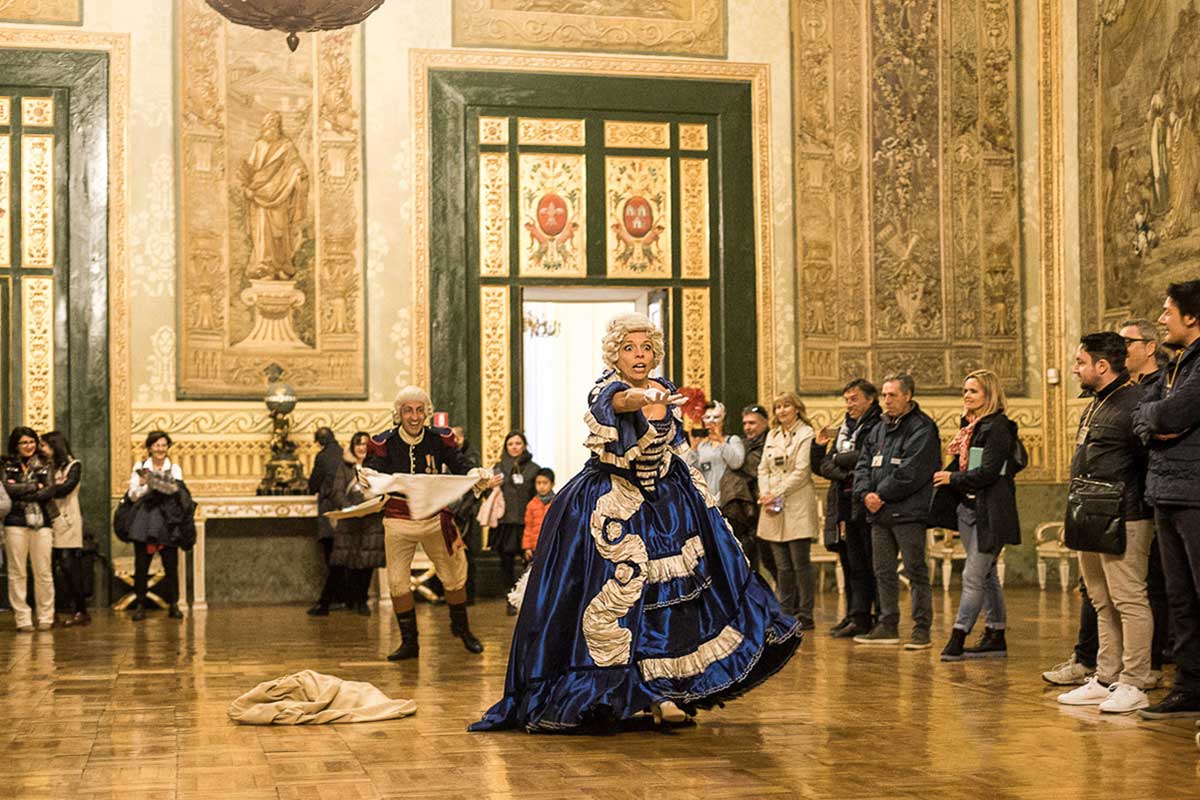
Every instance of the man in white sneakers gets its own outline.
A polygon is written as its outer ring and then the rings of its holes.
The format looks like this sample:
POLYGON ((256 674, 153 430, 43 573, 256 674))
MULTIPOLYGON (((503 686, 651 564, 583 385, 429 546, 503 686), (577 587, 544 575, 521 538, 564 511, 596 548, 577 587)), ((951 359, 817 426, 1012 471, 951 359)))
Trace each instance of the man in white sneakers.
POLYGON ((1113 547, 1106 535, 1108 525, 1068 524, 1068 545, 1080 550, 1079 562, 1088 591, 1099 621, 1099 644, 1095 675, 1080 687, 1058 696, 1058 702, 1067 705, 1097 705, 1102 712, 1127 713, 1150 705, 1144 690, 1152 686, 1150 654, 1153 623, 1146 588, 1147 562, 1154 528, 1142 497, 1147 457, 1145 447, 1133 432, 1132 413, 1142 396, 1142 389, 1125 371, 1126 349, 1124 340, 1114 332, 1084 335, 1077 351, 1074 371, 1084 391, 1093 398, 1082 416, 1070 472, 1072 480, 1087 479, 1095 487, 1106 484, 1118 495, 1125 532, 1124 548, 1113 547))

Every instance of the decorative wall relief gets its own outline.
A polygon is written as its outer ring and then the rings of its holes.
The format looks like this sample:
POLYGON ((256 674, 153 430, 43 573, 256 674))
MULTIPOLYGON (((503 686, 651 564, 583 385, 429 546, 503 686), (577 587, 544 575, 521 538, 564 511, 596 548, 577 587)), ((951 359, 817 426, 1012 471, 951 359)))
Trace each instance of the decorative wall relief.
MULTIPOLYGON (((586 275, 586 198, 585 160, 583 154, 539 154, 523 153, 519 156, 520 192, 522 226, 526 233, 520 252, 520 275, 527 276, 582 277, 586 275)), ((488 217, 498 215, 499 211, 488 209, 482 216, 485 234, 488 217)))
POLYGON ((308 396, 359 398, 365 394, 365 350, 361 109, 361 35, 357 28, 313 35, 298 57, 280 49, 271 34, 228 23, 199 0, 182 0, 179 15, 179 139, 181 240, 179 386, 180 397, 257 397, 261 392, 261 370, 272 361, 284 366, 297 389, 308 396))
POLYGON ((963 367, 988 364, 999 372, 1011 394, 1025 392, 1015 136, 1016 93, 1014 9, 1006 0, 913 0, 901 4, 878 0, 796 0, 793 15, 797 253, 801 383, 803 391, 834 391, 848 378, 903 369, 913 371, 921 391, 956 391, 963 367))
POLYGON ((1196 277, 1195 255, 1200 239, 1200 10, 1192 0, 1078 0, 1080 284, 1083 292, 1082 321, 1084 332, 1111 326, 1130 316, 1157 317, 1167 283, 1196 277))
POLYGON ((54 363, 55 350, 54 333, 54 278, 26 275, 20 280, 23 325, 22 358, 24 423, 38 431, 46 431, 56 428, 54 380, 55 376, 54 363))
POLYGON ((80 25, 83 20, 83 0, 0 0, 0 22, 57 24, 80 25))
POLYGON ((608 230, 607 273, 609 278, 632 277, 671 278, 670 162, 668 158, 642 157, 610 157, 605 158, 606 170, 607 213, 606 226, 608 230))
POLYGON ((638 0, 607 0, 603 4, 590 0, 562 0, 555 2, 540 0, 453 0, 452 42, 455 47, 509 47, 548 50, 580 50, 726 57, 726 0, 663 0, 657 3, 638 0))
POLYGON ((506 152, 485 152, 480 154, 479 165, 480 205, 480 274, 497 277, 509 275, 509 158, 506 152))

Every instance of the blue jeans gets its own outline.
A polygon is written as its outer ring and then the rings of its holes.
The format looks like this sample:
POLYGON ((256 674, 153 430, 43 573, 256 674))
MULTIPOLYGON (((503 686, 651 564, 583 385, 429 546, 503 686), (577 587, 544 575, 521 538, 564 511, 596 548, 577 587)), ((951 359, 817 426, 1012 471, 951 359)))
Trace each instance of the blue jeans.
POLYGON ((967 556, 962 575, 963 584, 958 611, 954 627, 967 633, 971 631, 980 612, 984 609, 987 628, 1004 629, 1006 625, 1006 615, 1005 602, 996 567, 997 555, 979 552, 975 509, 961 503, 957 510, 959 534, 967 556))

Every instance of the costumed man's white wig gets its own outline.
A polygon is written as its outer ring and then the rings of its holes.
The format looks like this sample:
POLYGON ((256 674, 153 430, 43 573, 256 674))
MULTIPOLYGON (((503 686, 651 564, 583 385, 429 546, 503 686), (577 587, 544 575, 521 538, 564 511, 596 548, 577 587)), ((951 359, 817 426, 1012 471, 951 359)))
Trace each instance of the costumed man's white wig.
POLYGON ((628 313, 616 316, 610 322, 602 341, 602 355, 604 363, 615 369, 617 365, 618 354, 621 344, 629 334, 637 332, 648 333, 653 353, 652 369, 662 363, 665 356, 665 344, 663 334, 645 314, 637 313, 628 313))
POLYGON ((401 389, 395 400, 393 410, 393 422, 399 425, 401 421, 401 408, 404 404, 417 402, 422 404, 427 418, 432 413, 433 407, 430 395, 423 389, 414 385, 410 385, 401 389))

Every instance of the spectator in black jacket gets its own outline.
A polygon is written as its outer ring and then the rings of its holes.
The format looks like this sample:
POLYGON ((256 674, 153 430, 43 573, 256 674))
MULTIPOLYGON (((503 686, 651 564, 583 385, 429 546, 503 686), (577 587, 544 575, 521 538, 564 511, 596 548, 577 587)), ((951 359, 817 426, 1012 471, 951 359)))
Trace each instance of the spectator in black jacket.
MULTIPOLYGON (((472 492, 467 492, 460 499, 449 507, 462 534, 468 566, 468 575, 466 587, 467 605, 474 605, 476 592, 477 557, 482 547, 482 527, 476 518, 482 500, 472 492)), ((464 462, 474 469, 483 465, 479 451, 469 441, 462 426, 452 426, 452 431, 457 449, 464 462)))
POLYGON ((876 387, 865 379, 854 379, 841 390, 846 412, 843 422, 836 428, 817 431, 814 439, 812 461, 820 475, 830 481, 826 499, 824 521, 826 543, 835 541, 845 580, 845 617, 829 632, 836 638, 849 638, 868 633, 872 625, 872 606, 877 602, 871 542, 871 531, 864 506, 853 498, 854 472, 862 446, 882 416, 876 387))
POLYGON ((1173 631, 1175 638, 1174 657, 1177 664, 1173 689, 1165 699, 1139 712, 1148 719, 1200 716, 1200 474, 1196 471, 1200 461, 1200 279, 1170 285, 1159 322, 1166 330, 1165 342, 1184 348, 1164 369, 1163 378, 1149 387, 1134 414, 1135 431, 1149 446, 1149 468, 1146 485, 1146 498, 1153 507, 1165 575, 1173 631))
POLYGON ((743 440, 744 456, 740 467, 725 470, 720 485, 721 508, 753 569, 757 573, 764 557, 769 558, 769 547, 758 547, 756 534, 759 518, 759 497, 757 475, 769 426, 769 416, 764 406, 753 404, 742 409, 743 440))
POLYGON ((945 469, 934 474, 935 492, 931 523, 939 527, 958 529, 967 558, 963 570, 959 608, 950 639, 940 655, 943 661, 1006 656, 1006 606, 996 564, 1003 546, 1020 543, 1020 529, 1015 494, 1015 466, 1013 457, 1017 444, 1017 425, 1004 414, 1007 402, 999 377, 991 370, 974 370, 965 378, 963 389, 963 414, 959 431, 946 450, 952 458, 945 469), (986 613, 985 632, 976 647, 963 647, 966 639, 982 610, 986 613))
POLYGON ((896 570, 897 554, 901 556, 905 575, 911 586, 914 628, 905 648, 913 651, 931 647, 932 595, 925 557, 927 518, 933 490, 932 477, 940 464, 940 440, 936 424, 913 400, 915 385, 911 375, 899 374, 885 378, 881 388, 882 421, 873 430, 862 448, 855 470, 853 498, 864 505, 872 525, 873 560, 880 610, 879 620, 869 633, 853 638, 859 644, 899 644, 899 582, 896 570))
POLYGON ((40 438, 32 428, 21 426, 13 429, 8 440, 8 456, 4 461, 4 481, 12 505, 3 522, 9 599, 14 612, 17 631, 32 632, 36 626, 48 629, 54 624, 55 598, 52 569, 52 517, 56 511, 52 504, 54 471, 38 452, 40 438), (36 621, 27 597, 27 563, 32 565, 36 606, 36 621))
POLYGON ((1149 512, 1141 500, 1146 460, 1145 449, 1133 432, 1132 413, 1143 392, 1125 369, 1126 348, 1124 340, 1113 331, 1085 335, 1076 353, 1074 371, 1083 390, 1093 396, 1082 416, 1071 466, 1071 479, 1082 478, 1122 485, 1125 489, 1122 503, 1127 541, 1122 555, 1080 550, 1080 568, 1099 621, 1099 645, 1096 674, 1079 688, 1058 696, 1058 702, 1068 705, 1097 705, 1102 712, 1124 713, 1148 706, 1145 690, 1151 685, 1150 654, 1153 625, 1146 589, 1147 562, 1153 530, 1149 512))
POLYGON ((328 427, 318 427, 314 435, 315 442, 322 447, 315 458, 308 482, 309 492, 318 496, 318 540, 322 550, 323 560, 327 567, 327 576, 318 602, 306 612, 311 616, 327 616, 333 604, 346 602, 349 595, 349 582, 345 569, 330 563, 334 542, 334 527, 325 514, 338 508, 331 492, 331 479, 342 467, 344 452, 333 431, 328 427))

